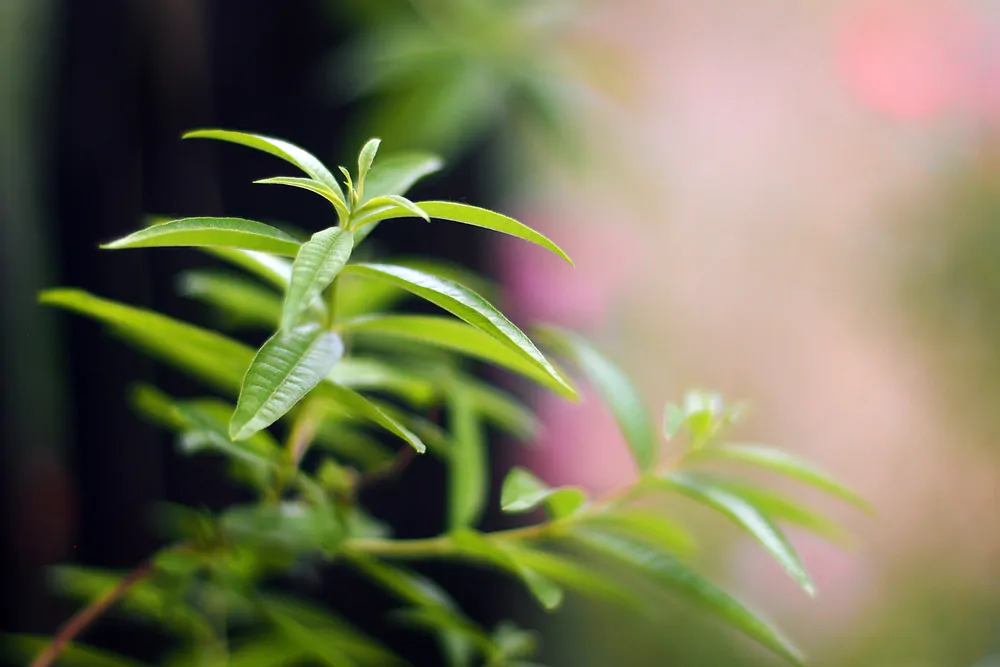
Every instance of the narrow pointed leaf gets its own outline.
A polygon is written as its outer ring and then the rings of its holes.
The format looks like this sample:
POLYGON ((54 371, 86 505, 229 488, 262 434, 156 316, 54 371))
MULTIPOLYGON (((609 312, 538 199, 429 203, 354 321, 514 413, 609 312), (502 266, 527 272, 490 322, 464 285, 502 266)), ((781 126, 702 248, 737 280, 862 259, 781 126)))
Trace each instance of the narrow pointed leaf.
POLYGON ((452 281, 424 272, 409 268, 385 264, 356 264, 345 267, 344 272, 390 282, 435 304, 489 334, 549 375, 563 390, 564 394, 575 395, 574 389, 541 353, 526 335, 490 304, 476 293, 452 281))
POLYGON ((815 587, 796 552, 780 529, 754 506, 739 496, 713 483, 710 479, 679 472, 672 472, 660 478, 667 488, 677 491, 722 513, 753 536, 778 562, 787 573, 810 595, 815 595, 815 587))
POLYGON ((257 282, 238 275, 219 271, 190 271, 181 275, 179 281, 179 292, 183 295, 209 305, 224 315, 228 324, 235 326, 257 326, 275 329, 280 321, 282 302, 280 295, 276 291, 257 282))
MULTIPOLYGON (((146 663, 139 662, 124 656, 69 641, 61 650, 56 664, 66 667, 145 667, 146 663)), ((28 664, 32 659, 36 658, 54 641, 52 637, 48 637, 25 635, 4 635, 3 638, 9 658, 15 658, 24 664, 28 664)))
POLYGON ((236 409, 231 420, 229 429, 231 440, 242 440, 277 421, 324 378, 343 354, 343 345, 338 335, 315 325, 307 325, 288 331, 280 331, 270 338, 258 352, 246 373, 236 409))
POLYGON ((349 213, 339 193, 320 181, 311 178, 293 177, 273 177, 254 181, 255 184, 270 184, 283 185, 303 189, 319 195, 332 204, 340 215, 346 219, 349 213))
POLYGON ((561 605, 563 598, 563 591, 555 582, 519 561, 516 553, 508 552, 481 534, 466 528, 451 533, 452 541, 467 557, 485 561, 510 572, 519 577, 539 603, 547 610, 553 610, 561 605))
POLYGON ((202 248, 203 251, 259 277, 284 291, 288 287, 291 277, 292 260, 260 252, 228 248, 202 248))
POLYGON ((701 575, 672 557, 642 542, 602 531, 579 531, 575 536, 575 541, 593 551, 608 556, 636 569, 645 575, 686 598, 762 644, 791 663, 800 667, 804 664, 800 652, 767 621, 701 575))
POLYGON ((448 318, 437 316, 403 315, 381 315, 348 321, 342 324, 342 330, 367 337, 410 340, 463 354, 520 374, 569 398, 576 398, 577 394, 566 389, 569 383, 564 374, 550 363, 558 376, 553 375, 523 355, 516 352, 486 332, 464 323, 448 318))
POLYGON ((573 487, 552 488, 547 485, 526 469, 516 466, 508 474, 503 482, 501 494, 501 509, 506 512, 513 513, 529 512, 544 504, 554 520, 570 515, 586 503, 586 495, 581 489, 573 487))
POLYGON ((295 256, 301 243, 290 235, 274 227, 256 221, 234 218, 199 217, 167 221, 137 231, 125 237, 100 246, 105 249, 123 249, 153 247, 225 247, 259 251, 286 256, 295 256))
POLYGON ((387 157, 381 157, 377 164, 373 165, 366 178, 365 184, 364 201, 368 201, 376 197, 387 195, 403 195, 420 179, 441 169, 443 162, 439 157, 428 153, 410 153, 406 154, 394 154, 387 157))
POLYGON ((579 524, 584 527, 590 526, 604 531, 622 534, 629 537, 643 540, 665 552, 684 556, 694 551, 695 545, 694 539, 686 528, 672 521, 659 512, 637 509, 617 509, 613 511, 595 513, 582 519, 579 524))
POLYGON ((379 138, 373 138, 366 143, 360 152, 358 162, 358 179, 359 187, 363 186, 366 176, 371 168, 381 142, 379 138))
POLYGON ((777 472, 786 475, 844 500, 867 512, 872 512, 871 506, 855 492, 812 464, 786 451, 765 446, 745 444, 725 444, 700 449, 689 453, 685 458, 686 462, 717 460, 727 460, 745 463, 777 472))
POLYGON ((266 152, 289 162, 296 166, 312 178, 326 185, 339 195, 344 202, 343 192, 336 180, 331 173, 322 163, 319 159, 302 148, 283 140, 266 136, 219 129, 204 129, 188 132, 182 138, 204 138, 224 141, 242 145, 266 152))
POLYGON ((353 248, 353 236, 350 231, 337 227, 334 227, 315 233, 312 238, 302 246, 292 265, 291 281, 287 291, 282 313, 282 329, 292 329, 299 321, 301 316, 321 293, 326 289, 345 266, 353 248))
POLYGON ((499 232, 520 238, 541 246, 553 252, 572 265, 572 261, 564 251, 547 237, 512 218, 489 210, 461 203, 440 201, 423 201, 416 204, 433 218, 466 224, 499 232))
POLYGON ((54 289, 42 292, 39 297, 40 303, 61 307, 92 318, 109 325, 114 333, 155 357, 159 358, 221 389, 235 393, 239 389, 244 374, 253 357, 253 350, 247 346, 215 332, 182 322, 157 313, 104 299, 76 289, 54 289))
POLYGON ((438 393, 432 382, 418 375, 396 367, 374 358, 352 356, 342 359, 326 377, 333 382, 355 390, 380 391, 398 396, 417 406, 428 406, 438 393))
POLYGON ((451 440, 452 446, 448 454, 448 484, 449 488, 448 523, 450 530, 475 525, 481 516, 489 490, 489 474, 485 436, 481 419, 468 395, 456 387, 448 393, 447 403, 452 436, 451 440))
POLYGON ((320 394, 327 396, 337 403, 348 413, 355 418, 370 421, 402 439, 415 449, 419 453, 426 452, 426 446, 420 438, 381 408, 367 398, 351 389, 333 382, 327 382, 321 387, 320 394))
POLYGON ((641 396, 624 371, 581 337, 571 332, 553 327, 547 327, 538 331, 537 336, 542 343, 575 363, 598 392, 611 410, 623 434, 640 471, 649 471, 657 463, 658 443, 651 419, 641 396))
POLYGON ((354 224, 359 226, 367 225, 387 219, 409 217, 417 217, 430 222, 429 215, 417 205, 404 197, 397 195, 383 195, 370 200, 360 209, 355 214, 354 224))
POLYGON ((460 386, 460 391, 464 392, 476 406, 478 412, 491 424, 522 441, 529 442, 536 437, 541 427, 540 421, 531 409, 510 395, 488 384, 470 379, 457 379, 460 386))
POLYGON ((338 642, 332 641, 329 632, 317 632, 304 626, 285 612, 272 606, 268 608, 267 612, 275 624, 291 643, 301 647, 311 655, 315 660, 331 667, 352 667, 356 664, 338 644, 338 642))

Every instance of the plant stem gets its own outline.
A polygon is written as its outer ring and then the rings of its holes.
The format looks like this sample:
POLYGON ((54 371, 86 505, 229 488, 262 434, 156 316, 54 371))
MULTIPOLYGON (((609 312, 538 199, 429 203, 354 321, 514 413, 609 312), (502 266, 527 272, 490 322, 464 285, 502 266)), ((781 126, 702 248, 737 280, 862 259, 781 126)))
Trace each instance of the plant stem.
POLYGON ((335 326, 336 322, 336 315, 337 293, 339 279, 335 278, 328 289, 328 310, 329 308, 327 327, 332 330, 335 326))
POLYGON ((87 606, 72 617, 59 628, 51 644, 31 663, 31 667, 48 667, 52 664, 71 641, 119 600, 127 594, 130 589, 147 578, 155 570, 155 555, 145 561, 129 573, 110 593, 87 606))

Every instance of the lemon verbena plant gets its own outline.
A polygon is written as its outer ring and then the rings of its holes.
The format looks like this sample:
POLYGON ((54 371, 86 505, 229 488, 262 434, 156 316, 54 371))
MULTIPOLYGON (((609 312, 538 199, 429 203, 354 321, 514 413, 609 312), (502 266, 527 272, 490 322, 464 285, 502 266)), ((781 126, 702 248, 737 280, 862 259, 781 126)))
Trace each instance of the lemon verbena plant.
POLYGON ((359 262, 357 248, 378 223, 407 217, 466 224, 510 235, 547 248, 558 262, 570 260, 552 240, 505 215, 457 202, 407 200, 409 186, 441 166, 431 155, 411 153, 376 159, 379 139, 364 145, 354 173, 340 167, 341 179, 305 150, 276 138, 222 130, 198 130, 185 136, 230 142, 271 153, 304 173, 258 181, 304 189, 330 202, 330 224, 304 241, 273 226, 245 219, 202 217, 158 222, 102 247, 112 249, 192 246, 232 266, 229 271, 195 271, 182 276, 183 292, 212 306, 246 337, 269 330, 258 350, 219 332, 73 289, 45 290, 40 301, 98 320, 127 342, 205 383, 210 396, 174 398, 151 386, 136 386, 130 396, 138 413, 177 434, 182 453, 224 456, 233 478, 256 499, 215 513, 176 507, 168 514, 175 540, 127 574, 67 566, 56 571, 59 588, 86 603, 51 639, 23 637, 16 639, 38 666, 54 662, 135 665, 135 661, 78 643, 82 633, 108 611, 155 624, 177 640, 163 664, 317 665, 405 665, 406 660, 333 611, 274 591, 270 581, 304 562, 352 569, 399 600, 399 608, 387 622, 404 622, 439 639, 442 665, 532 666, 535 635, 507 621, 491 629, 468 617, 441 586, 406 566, 416 559, 443 559, 501 570, 522 584, 547 611, 559 608, 567 589, 638 614, 653 611, 599 565, 614 563, 675 592, 796 665, 801 655, 770 623, 696 570, 690 559, 692 537, 682 523, 638 503, 648 494, 677 493, 715 510, 753 536, 809 595, 814 586, 779 522, 837 538, 836 524, 785 496, 720 476, 702 464, 725 460, 794 478, 864 508, 863 500, 819 470, 782 450, 728 441, 728 428, 739 414, 713 393, 693 392, 664 411, 661 435, 623 370, 577 334, 553 327, 539 327, 530 338, 480 295, 481 278, 433 261, 359 262), (524 527, 492 532, 477 531, 490 491, 484 431, 488 425, 525 440, 532 438, 537 421, 525 404, 470 372, 470 359, 512 372, 572 400, 579 398, 571 376, 591 384, 611 409, 635 460, 638 482, 596 499, 579 488, 552 488, 523 467, 511 469, 501 488, 501 510, 540 518, 524 527), (446 530, 438 536, 401 540, 359 503, 359 489, 374 479, 386 480, 415 456, 439 456, 448 468, 446 530), (438 315, 392 312, 404 297, 418 297, 440 308, 438 315), (662 442, 675 450, 661 457, 662 442))

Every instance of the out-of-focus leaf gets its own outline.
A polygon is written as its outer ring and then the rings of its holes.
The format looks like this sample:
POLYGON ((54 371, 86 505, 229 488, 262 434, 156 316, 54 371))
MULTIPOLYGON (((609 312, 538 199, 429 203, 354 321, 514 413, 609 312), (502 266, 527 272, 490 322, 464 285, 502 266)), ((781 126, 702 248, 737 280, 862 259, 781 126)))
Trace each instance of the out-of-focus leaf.
POLYGON ((575 396, 575 392, 570 384, 538 350, 530 339, 482 297, 462 286, 449 280, 413 269, 386 264, 355 264, 346 266, 343 271, 393 283, 435 304, 489 334, 549 375, 567 396, 575 396))
POLYGON ((815 595, 815 587, 796 552, 780 529, 754 506, 738 495, 732 493, 722 487, 715 485, 711 479, 675 471, 659 477, 665 488, 677 491, 722 513, 753 536, 778 562, 795 581, 810 595, 815 595))
POLYGON ((672 557, 642 542, 617 535, 591 529, 586 531, 577 531, 574 535, 575 541, 591 550, 608 556, 638 571, 683 596, 770 649, 793 664, 803 666, 803 659, 799 651, 768 622, 757 613, 749 609, 709 580, 672 557))
POLYGON ((327 185, 317 180, 311 178, 291 177, 273 177, 254 181, 255 184, 273 184, 290 186, 306 190, 319 195, 331 203, 335 208, 340 216, 344 219, 348 218, 349 213, 342 199, 340 194, 332 189, 327 185))
POLYGON ((253 357, 253 352, 249 347, 215 332, 175 320, 161 314, 107 300, 77 289, 54 289, 42 292, 38 300, 44 304, 58 306, 95 319, 111 326, 113 332, 147 352, 171 364, 224 390, 234 392, 239 388, 244 374, 253 357))
POLYGON ((631 593, 613 582, 609 581, 597 570, 585 567, 572 561, 567 557, 529 548, 519 544, 505 542, 501 544, 501 548, 510 553, 522 564, 563 586, 599 601, 611 603, 632 611, 638 610, 641 606, 639 600, 631 593))
POLYGON ((344 537, 343 527, 329 506, 307 504, 300 501, 286 501, 275 505, 249 505, 232 507, 222 514, 220 521, 223 530, 233 538, 266 548, 294 555, 315 551, 321 551, 327 554, 333 554, 344 537))
POLYGON ((338 384, 357 390, 380 391, 396 395, 417 406, 427 406, 432 402, 438 392, 433 383, 415 373, 390 365, 376 358, 362 357, 348 357, 341 360, 328 375, 328 379, 338 384))
POLYGON ((338 194, 343 203, 344 199, 343 191, 329 170, 313 155, 301 148, 283 140, 265 136, 218 129, 205 129, 188 132, 182 138, 204 138, 224 141, 242 145, 266 152, 289 162, 296 166, 312 178, 322 183, 338 194))
POLYGON ((586 496, 582 489, 574 487, 551 488, 526 469, 520 467, 516 467, 510 470, 503 483, 501 494, 501 509, 506 512, 519 513, 532 511, 544 503, 552 519, 562 518, 573 513, 585 504, 586 496))
POLYGON ((167 221, 137 231, 121 239, 102 245, 102 249, 122 249, 152 247, 224 247, 258 251, 287 256, 295 256, 301 243, 290 235, 276 228, 256 221, 234 218, 199 217, 167 221))
POLYGON ((475 404, 479 413, 484 419, 518 439, 527 442, 535 438, 541 427, 539 420, 528 407, 517 401, 514 397, 487 384, 467 379, 460 378, 455 381, 460 385, 461 389, 475 404))
POLYGON ((268 614, 278 628, 290 642, 302 647, 305 651, 318 661, 331 667, 354 667, 357 663, 349 657, 339 644, 327 633, 316 632, 304 626, 296 620, 283 612, 272 608, 268 608, 268 614))
POLYGON ((260 252, 228 248, 202 248, 203 251, 260 277, 285 292, 290 281, 292 261, 288 259, 260 252))
POLYGON ((780 523, 785 523, 805 529, 838 544, 846 546, 851 540, 845 528, 833 520, 781 494, 749 485, 714 478, 712 483, 728 492, 739 496, 770 518, 780 523))
MULTIPOLYGON (((63 647, 58 658, 54 663, 68 667, 145 667, 145 663, 139 662, 127 657, 71 642, 63 647)), ((37 656, 51 644, 53 639, 48 637, 25 635, 4 635, 4 644, 10 653, 10 657, 14 657, 27 663, 37 656)))
POLYGON ((510 572, 520 578, 539 603, 547 610, 553 610, 560 606, 563 599, 563 591, 554 581, 521 562, 516 554, 507 551, 479 533, 465 528, 451 532, 451 538, 454 544, 465 556, 488 563, 510 572))
POLYGON ((541 246, 553 252, 572 265, 572 261, 567 254, 552 241, 538 232, 510 217, 485 209, 461 203, 441 201, 423 201, 416 204, 433 218, 466 224, 499 232, 520 238, 541 246))
POLYGON ((216 271, 190 271, 180 275, 179 290, 183 295, 200 301, 225 314, 232 325, 243 326, 258 326, 272 329, 276 327, 279 321, 282 304, 280 296, 274 291, 256 282, 231 273, 216 271))
POLYGON ((489 490, 489 474, 485 436, 480 418, 473 401, 460 389, 453 388, 448 392, 447 403, 451 428, 451 447, 448 453, 448 526, 452 529, 475 525, 481 516, 489 490))
POLYGON ((664 435, 667 440, 672 440, 677 434, 683 426, 686 416, 681 408, 677 404, 669 403, 665 406, 663 420, 663 431, 664 435))
POLYGON ((715 460, 726 460, 745 463, 780 473, 812 486, 844 500, 865 511, 872 512, 871 506, 856 493, 823 471, 787 451, 759 445, 739 444, 723 444, 694 450, 685 456, 685 463, 715 460))
POLYGON ((343 343, 337 334, 315 325, 304 325, 289 331, 279 331, 266 342, 258 352, 246 373, 235 412, 230 423, 229 432, 232 440, 243 440, 278 420, 321 381, 330 371, 343 354, 343 343))
POLYGON ((355 462, 364 470, 370 470, 386 464, 393 458, 393 451, 388 447, 370 435, 353 427, 346 423, 346 415, 344 419, 324 419, 315 435, 314 444, 332 452, 340 458, 355 462))
MULTIPOLYGON (((388 283, 371 281, 358 276, 349 276, 341 275, 338 279, 338 291, 336 301, 336 321, 340 322, 363 316, 383 312, 398 302, 410 296, 408 293, 388 283)), ((357 234, 355 234, 355 243, 357 243, 357 234)))
MULTIPOLYGON (((346 556, 351 563, 376 583, 407 602, 426 608, 440 608, 452 615, 462 617, 459 608, 446 592, 434 582, 410 571, 388 565, 361 553, 347 551, 346 556)), ((449 628, 443 628, 438 633, 438 639, 447 662, 448 667, 470 667, 474 650, 473 642, 465 632, 449 628)))
POLYGON ((423 453, 427 450, 424 442, 414 433, 408 429, 370 400, 349 388, 333 382, 327 382, 322 386, 321 395, 327 396, 344 408, 346 412, 356 419, 363 419, 374 423, 402 439, 415 449, 419 453, 423 453))
POLYGON ((570 359, 577 365, 610 408, 629 446, 636 464, 641 471, 648 471, 656 464, 658 451, 656 438, 651 419, 641 396, 628 377, 620 368, 581 337, 571 332, 553 327, 544 327, 536 334, 542 343, 570 359))
POLYGON ((305 601, 272 594, 261 596, 260 601, 268 613, 276 614, 293 621, 313 635, 324 641, 332 640, 345 655, 363 665, 395 665, 403 662, 400 658, 344 619, 327 610, 305 601))
POLYGON ((596 527, 604 531, 621 533, 629 537, 645 540, 657 548, 668 553, 684 555, 692 552, 695 547, 694 539, 684 527, 672 521, 658 512, 636 509, 616 509, 612 511, 594 513, 582 519, 579 525, 596 527))
POLYGON ((291 641, 286 635, 276 634, 262 634, 233 642, 229 652, 227 663, 228 667, 281 667, 306 661, 311 654, 299 643, 291 641))
POLYGON ((515 351, 492 335, 480 329, 445 317, 413 315, 380 315, 343 322, 342 329, 346 332, 372 337, 412 340, 472 357, 518 373, 569 398, 576 398, 576 393, 560 370, 547 361, 548 370, 524 355, 515 351))
POLYGON ((289 330, 296 326, 301 316, 315 299, 330 285, 346 264, 353 248, 353 233, 340 227, 331 227, 313 235, 309 241, 302 245, 293 263, 290 284, 287 291, 282 311, 281 329, 289 330))
POLYGON ((506 658, 518 658, 532 655, 537 650, 538 640, 537 633, 519 628, 509 621, 503 621, 495 628, 492 638, 500 653, 506 658))
POLYGON ((443 162, 438 156, 428 153, 406 153, 404 154, 395 154, 380 158, 377 164, 373 165, 365 180, 365 189, 363 202, 383 195, 403 195, 420 179, 441 169, 443 162))

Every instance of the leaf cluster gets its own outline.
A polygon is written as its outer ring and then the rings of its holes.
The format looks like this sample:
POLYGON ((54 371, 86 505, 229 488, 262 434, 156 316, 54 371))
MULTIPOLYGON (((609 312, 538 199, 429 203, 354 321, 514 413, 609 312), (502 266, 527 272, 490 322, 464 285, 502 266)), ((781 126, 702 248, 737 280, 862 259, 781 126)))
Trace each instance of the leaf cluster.
MULTIPOLYGON (((205 383, 210 395, 175 398, 150 385, 133 388, 132 404, 141 415, 175 434, 184 455, 218 455, 255 499, 214 514, 177 507, 165 514, 177 541, 153 556, 148 575, 133 583, 122 574, 67 567, 56 572, 60 590, 92 605, 120 596, 119 612, 172 633, 178 642, 166 665, 225 662, 258 667, 281 664, 390 665, 406 662, 343 618, 311 604, 268 592, 272 577, 300 568, 350 567, 398 599, 399 607, 389 620, 435 636, 448 666, 528 667, 538 640, 533 633, 507 623, 488 629, 467 616, 443 588, 406 567, 412 559, 446 559, 508 573, 548 611, 560 607, 567 591, 640 613, 656 614, 597 566, 611 561, 669 589, 797 665, 801 654, 769 622, 700 573, 691 561, 695 540, 689 528, 665 515, 640 508, 643 496, 675 493, 714 510, 757 540, 808 594, 814 585, 780 525, 788 524, 837 540, 842 533, 832 521, 784 495, 709 473, 703 464, 720 460, 782 474, 864 508, 864 502, 837 481, 785 451, 728 442, 728 428, 740 415, 716 394, 691 391, 680 405, 666 405, 660 434, 630 379, 616 364, 578 334, 548 326, 524 333, 479 293, 483 280, 432 261, 357 261, 354 252, 376 225, 405 217, 465 224, 524 239, 570 261, 553 241, 508 216, 463 203, 407 200, 408 187, 440 167, 440 160, 423 154, 377 157, 379 139, 364 144, 355 172, 340 168, 341 180, 309 152, 279 139, 225 130, 198 130, 186 137, 220 140, 265 151, 297 167, 301 174, 263 179, 260 183, 296 187, 328 201, 331 224, 305 240, 260 221, 204 217, 161 221, 103 246, 112 249, 190 246, 215 257, 231 269, 189 272, 179 282, 183 293, 212 307, 234 331, 263 338, 257 350, 225 333, 72 289, 46 290, 40 302, 95 319, 128 343, 205 383), (510 470, 501 489, 502 511, 542 517, 526 527, 487 533, 477 530, 489 496, 488 428, 496 429, 529 441, 539 426, 529 407, 469 371, 469 361, 488 363, 575 401, 577 377, 592 385, 614 414, 638 470, 638 482, 597 499, 574 487, 553 488, 524 468, 510 470), (448 467, 447 530, 439 536, 399 540, 358 501, 361 487, 391 477, 417 455, 438 456, 448 467), (415 315, 392 310, 407 297, 436 305, 439 314, 415 315), (661 463, 662 443, 670 442, 677 455, 661 463)), ((132 666, 134 662, 60 639, 64 662, 132 666)), ((41 650, 45 640, 21 637, 15 641, 26 653, 41 650)))

